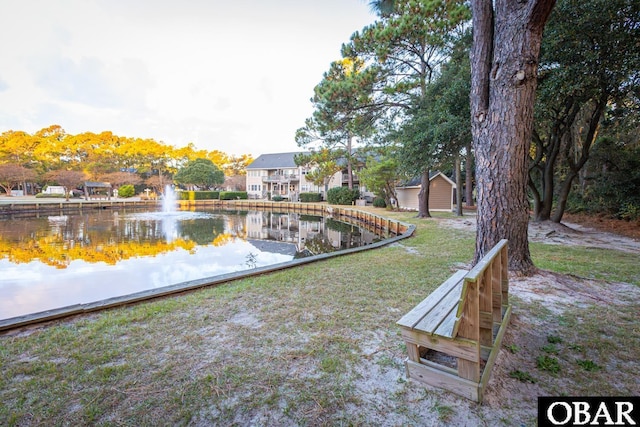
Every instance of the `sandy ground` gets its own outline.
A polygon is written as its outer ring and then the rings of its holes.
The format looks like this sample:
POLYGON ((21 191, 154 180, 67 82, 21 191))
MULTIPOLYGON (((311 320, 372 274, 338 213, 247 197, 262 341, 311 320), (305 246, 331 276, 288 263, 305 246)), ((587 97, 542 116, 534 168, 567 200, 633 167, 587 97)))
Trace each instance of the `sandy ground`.
MULTIPOLYGON (((601 231, 578 224, 566 222, 559 224, 548 221, 543 223, 530 222, 529 227, 529 241, 538 242, 548 244, 593 247, 618 250, 631 253, 640 253, 640 240, 634 239, 611 233, 601 231)), ((474 231, 476 227, 476 221, 475 216, 470 216, 463 219, 440 220, 443 226, 474 231)))
MULTIPOLYGON (((565 366, 561 375, 548 375, 536 369, 536 357, 542 353, 540 349, 547 344, 548 336, 557 333, 567 338, 572 333, 558 324, 560 319, 583 311, 593 313, 599 310, 617 313, 612 307, 630 307, 626 312, 636 313, 640 297, 640 288, 637 284, 605 282, 543 271, 531 277, 510 277, 510 290, 514 311, 488 385, 482 406, 431 387, 413 388, 407 397, 412 404, 408 406, 416 413, 408 415, 419 425, 489 426, 500 425, 528 426, 537 424, 537 396, 589 394, 593 395, 624 394, 640 395, 640 363, 637 357, 618 351, 603 362, 604 366, 599 374, 582 373, 576 367, 577 353, 557 356, 565 366), (534 382, 520 382, 509 375, 515 370, 530 373, 538 379, 534 382), (619 371, 635 373, 635 377, 620 379, 619 390, 610 382, 621 375, 619 371), (600 389, 598 385, 606 383, 607 387, 600 389)), ((557 245, 605 248, 640 255, 640 241, 576 224, 547 223, 530 223, 529 235, 531 241, 557 245)), ((367 387, 382 394, 385 387, 392 393, 395 387, 393 373, 376 367, 373 372, 363 372, 363 376, 368 380, 367 387)), ((440 219, 441 226, 474 231, 476 226, 475 216, 462 219, 440 219)), ((378 421, 385 425, 401 425, 407 422, 406 413, 396 419, 388 415, 378 421)), ((637 340, 637 319, 628 321, 637 340)), ((597 330, 593 339, 606 341, 597 330)), ((586 347, 584 354, 594 354, 586 347)), ((565 341, 564 347, 573 345, 565 341)), ((385 402, 378 402, 384 408, 385 402)))

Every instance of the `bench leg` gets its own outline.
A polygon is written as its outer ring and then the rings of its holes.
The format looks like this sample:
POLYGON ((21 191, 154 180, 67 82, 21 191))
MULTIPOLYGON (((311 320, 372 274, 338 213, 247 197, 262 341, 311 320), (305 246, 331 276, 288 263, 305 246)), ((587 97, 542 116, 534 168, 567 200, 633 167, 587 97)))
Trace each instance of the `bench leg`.
POLYGON ((406 344, 408 356, 409 360, 416 362, 416 363, 420 363, 420 361, 419 346, 415 344, 407 342, 405 342, 406 344))

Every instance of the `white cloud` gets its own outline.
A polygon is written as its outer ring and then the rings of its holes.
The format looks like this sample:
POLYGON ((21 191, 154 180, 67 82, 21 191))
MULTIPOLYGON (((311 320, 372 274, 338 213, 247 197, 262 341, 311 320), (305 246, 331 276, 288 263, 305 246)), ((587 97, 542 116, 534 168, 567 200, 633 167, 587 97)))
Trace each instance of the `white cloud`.
POLYGON ((33 132, 55 123, 70 133, 110 131, 120 135, 154 139, 179 146, 192 142, 199 148, 220 150, 237 154, 296 150, 294 132, 312 112, 309 98, 332 60, 338 59, 341 43, 347 42, 351 34, 374 20, 365 0, 279 0, 275 1, 245 0, 228 1, 208 0, 173 1, 65 0, 54 2, 43 0, 0 0, 4 18, 0 30, 0 48, 3 53, 3 67, 0 82, 0 132, 10 129, 33 132))

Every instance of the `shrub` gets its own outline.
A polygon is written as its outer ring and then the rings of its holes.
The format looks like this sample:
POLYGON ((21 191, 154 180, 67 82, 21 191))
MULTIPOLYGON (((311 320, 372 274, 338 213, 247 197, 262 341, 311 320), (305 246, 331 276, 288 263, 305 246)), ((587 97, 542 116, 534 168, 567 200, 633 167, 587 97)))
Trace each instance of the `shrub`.
POLYGON ((220 191, 196 191, 194 195, 195 196, 195 200, 206 200, 219 199, 220 195, 220 191))
POLYGON ((279 202, 283 200, 284 198, 282 196, 278 195, 274 195, 271 199, 273 201, 279 202))
POLYGON ((373 206, 375 207, 382 208, 386 208, 386 204, 385 200, 381 197, 375 197, 373 201, 373 206))
POLYGON ((177 193, 180 200, 215 200, 219 199, 220 195, 220 191, 181 191, 177 193))
POLYGON ((135 189, 133 185, 129 184, 125 185, 123 185, 118 188, 118 197, 127 198, 131 197, 135 195, 135 189))
POLYGON ((300 193, 300 201, 303 202, 307 202, 311 203, 316 202, 321 202, 322 200, 322 195, 319 193, 300 193))
POLYGON ((37 198, 65 198, 65 195, 63 194, 51 194, 39 193, 34 196, 37 198))
POLYGON ((350 189, 347 187, 338 187, 330 189, 327 193, 327 200, 329 204, 344 205, 352 205, 356 199, 360 196, 359 190, 355 189, 350 189))
POLYGON ((245 191, 223 191, 225 192, 220 192, 219 196, 220 200, 231 200, 244 199, 244 200, 248 199, 248 193, 245 191))

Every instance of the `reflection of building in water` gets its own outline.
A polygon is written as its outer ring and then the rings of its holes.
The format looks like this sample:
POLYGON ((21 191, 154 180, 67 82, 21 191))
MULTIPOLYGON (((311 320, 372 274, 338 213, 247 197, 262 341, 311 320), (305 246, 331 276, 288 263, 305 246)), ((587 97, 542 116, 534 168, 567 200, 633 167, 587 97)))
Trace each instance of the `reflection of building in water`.
POLYGON ((274 253, 295 257, 298 251, 296 245, 290 243, 286 243, 269 240, 258 240, 260 239, 252 240, 251 239, 246 241, 250 242, 249 243, 261 252, 265 252, 274 253))
POLYGON ((252 211, 248 213, 246 220, 247 239, 272 240, 294 244, 299 252, 308 251, 313 253, 328 252, 360 246, 369 245, 380 238, 373 233, 362 229, 358 227, 317 216, 303 215, 295 213, 281 213, 252 211))

